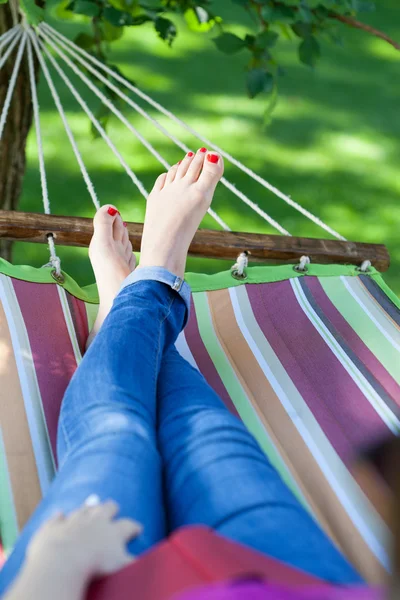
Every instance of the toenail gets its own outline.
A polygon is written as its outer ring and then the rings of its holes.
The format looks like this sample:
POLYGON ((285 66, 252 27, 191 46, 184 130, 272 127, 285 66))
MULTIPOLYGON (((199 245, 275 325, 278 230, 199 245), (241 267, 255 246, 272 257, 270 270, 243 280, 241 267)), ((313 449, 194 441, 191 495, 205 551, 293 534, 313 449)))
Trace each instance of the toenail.
POLYGON ((120 214, 118 210, 112 207, 109 207, 107 211, 111 216, 115 216, 117 213, 120 214))
POLYGON ((126 227, 127 227, 127 222, 123 222, 123 226, 126 227))
POLYGON ((207 160, 210 162, 215 164, 218 163, 219 159, 219 156, 215 154, 210 154, 207 156, 207 160))
POLYGON ((187 153, 188 158, 189 157, 193 157, 194 155, 194 153, 190 151, 190 152, 187 153))
POLYGON ((203 153, 207 152, 207 149, 203 147, 198 150, 203 153))

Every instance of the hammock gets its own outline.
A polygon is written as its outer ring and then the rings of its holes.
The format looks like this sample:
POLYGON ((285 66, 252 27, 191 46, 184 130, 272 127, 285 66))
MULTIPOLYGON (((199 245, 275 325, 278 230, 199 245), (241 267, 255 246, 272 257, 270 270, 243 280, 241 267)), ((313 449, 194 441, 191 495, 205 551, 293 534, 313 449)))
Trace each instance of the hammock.
MULTIPOLYGON (((16 48, 15 64, 0 117, 0 140, 4 129, 21 63, 27 53, 45 214, 50 212, 33 58, 36 54, 95 207, 100 205, 52 79, 48 64, 57 72, 141 193, 147 197, 147 192, 59 64, 67 64, 166 168, 170 165, 78 67, 84 67, 186 152, 188 148, 113 83, 114 79, 201 140, 263 186, 339 240, 316 245, 308 239, 311 257, 303 255, 298 265, 248 266, 249 255, 243 251, 232 269, 216 275, 187 274, 193 293, 191 319, 176 343, 179 351, 195 368, 199 369, 229 408, 242 419, 293 492, 365 578, 372 583, 382 583, 389 566, 387 549, 390 536, 388 521, 389 492, 384 481, 368 465, 356 460, 362 450, 391 435, 398 435, 400 428, 400 304, 369 260, 358 261, 362 253, 384 269, 388 264, 381 247, 347 243, 342 236, 258 175, 198 133, 136 87, 44 23, 35 29, 18 25, 0 38, 0 69, 16 48), (357 264, 314 264, 315 256, 333 262, 349 263, 351 255, 357 264)), ((37 239, 49 242, 50 264, 40 269, 12 265, 0 259, 0 389, 7 391, 6 402, 0 402, 0 536, 6 556, 11 550, 20 531, 48 489, 56 471, 55 442, 60 405, 66 387, 83 354, 88 333, 96 317, 98 299, 95 286, 81 288, 61 268, 53 235, 43 224, 37 239)), ((286 237, 291 234, 225 178, 221 183, 286 237)), ((252 239, 252 259, 269 256, 259 246, 277 243, 269 235, 256 238, 240 236, 236 240, 252 239)), ((0 218, 0 236, 13 238, 10 227, 0 218)), ((210 208, 210 214, 224 231, 230 231, 223 219, 210 208)), ((304 246, 304 239, 285 237, 288 245, 293 238, 298 253, 304 246)), ((284 258, 298 256, 294 250, 284 258)), ((45 223, 59 223, 59 217, 45 223)))

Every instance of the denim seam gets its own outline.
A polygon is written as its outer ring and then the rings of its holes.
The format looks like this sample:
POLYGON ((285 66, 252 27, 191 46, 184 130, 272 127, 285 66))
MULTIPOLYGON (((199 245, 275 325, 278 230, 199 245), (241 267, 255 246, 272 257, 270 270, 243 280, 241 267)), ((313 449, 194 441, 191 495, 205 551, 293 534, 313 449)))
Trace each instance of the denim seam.
POLYGON ((166 307, 167 311, 165 315, 160 322, 157 349, 156 355, 155 370, 153 374, 153 385, 155 393, 157 393, 157 378, 158 380, 157 372, 160 362, 160 349, 161 328, 171 313, 172 306, 175 300, 175 297, 172 297, 169 306, 166 307))

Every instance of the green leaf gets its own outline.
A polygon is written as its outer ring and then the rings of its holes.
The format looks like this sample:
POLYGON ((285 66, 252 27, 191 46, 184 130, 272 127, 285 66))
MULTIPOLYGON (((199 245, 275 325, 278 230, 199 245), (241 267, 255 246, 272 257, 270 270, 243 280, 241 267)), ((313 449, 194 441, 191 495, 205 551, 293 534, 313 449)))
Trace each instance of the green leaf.
MULTIPOLYGON (((110 118, 112 113, 109 107, 102 103, 99 106, 99 107, 95 113, 95 116, 99 122, 102 127, 106 130, 110 118)), ((95 126, 91 122, 91 132, 93 139, 97 139, 101 137, 101 135, 95 126)))
POLYGON ((260 49, 271 48, 276 44, 279 38, 279 34, 276 32, 267 30, 257 35, 255 42, 256 48, 260 49))
POLYGON ((0 0, 0 4, 6 4, 8 1, 9 0, 0 0))
MULTIPOLYGON (((216 24, 216 20, 210 16, 204 8, 200 7, 196 7, 194 8, 190 8, 185 11, 184 16, 186 22, 188 26, 192 31, 201 32, 207 32, 211 30, 216 24)), ((219 19, 220 23, 223 19, 219 19)))
POLYGON ((266 107, 263 117, 264 127, 270 124, 272 120, 272 114, 276 107, 279 99, 278 88, 276 81, 272 90, 268 97, 268 101, 266 107))
POLYGON ((309 36, 303 40, 299 47, 299 57, 301 61, 308 66, 315 67, 321 53, 319 44, 315 37, 309 36))
POLYGON ((83 49, 88 49, 92 48, 95 43, 95 38, 85 33, 79 33, 74 40, 74 43, 83 49))
POLYGON ((142 25, 143 23, 153 20, 148 16, 143 14, 136 17, 125 11, 118 10, 112 6, 107 6, 103 12, 104 19, 108 22, 115 27, 134 26, 142 25))
POLYGON ((20 5, 22 12, 26 15, 27 21, 30 25, 37 25, 42 21, 44 17, 44 10, 35 4, 34 0, 20 0, 20 5))
POLYGON ((101 25, 102 36, 105 41, 110 42, 115 41, 119 39, 123 36, 124 30, 122 27, 117 27, 113 25, 107 21, 104 21, 101 25))
POLYGON ((154 22, 155 28, 160 38, 166 41, 170 46, 177 35, 176 27, 172 21, 163 17, 158 17, 154 22))
POLYGON ((286 5, 274 6, 266 5, 261 8, 261 16, 268 22, 292 23, 296 20, 297 16, 295 8, 286 5))
POLYGON ((89 0, 76 0, 69 5, 68 9, 73 11, 75 14, 79 14, 84 15, 90 17, 95 17, 99 16, 100 12, 100 8, 98 4, 89 0))
POLYGON ((246 44, 244 40, 235 35, 231 33, 223 33, 218 37, 213 40, 219 50, 227 54, 234 54, 244 48, 246 44))
POLYGON ((312 36, 312 34, 313 28, 311 24, 302 22, 298 22, 291 26, 291 27, 293 31, 298 37, 305 38, 312 36))
POLYGON ((272 74, 267 71, 263 68, 255 68, 248 71, 247 78, 247 88, 250 98, 253 98, 259 94, 263 92, 267 93, 271 92, 274 86, 274 78, 272 74))

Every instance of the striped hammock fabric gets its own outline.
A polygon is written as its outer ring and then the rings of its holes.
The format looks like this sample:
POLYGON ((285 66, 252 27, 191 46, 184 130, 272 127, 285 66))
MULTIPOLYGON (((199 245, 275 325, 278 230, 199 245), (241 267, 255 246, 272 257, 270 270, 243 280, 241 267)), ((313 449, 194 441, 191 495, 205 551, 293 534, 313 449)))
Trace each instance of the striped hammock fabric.
MULTIPOLYGON (((296 273, 290 265, 249 268, 246 282, 235 281, 228 272, 216 275, 187 275, 193 291, 191 319, 176 345, 188 362, 198 368, 231 410, 243 420, 288 485, 365 578, 372 583, 381 583, 389 563, 386 549, 390 540, 388 512, 389 490, 372 468, 357 460, 362 450, 400 431, 400 303, 374 269, 362 276, 355 267, 311 265, 307 275, 296 273)), ((16 267, 0 260, 0 535, 5 554, 10 552, 21 529, 47 491, 57 469, 55 454, 57 424, 62 396, 83 354, 86 339, 98 309, 95 285, 82 289, 68 276, 63 287, 55 283, 48 268, 16 267)))

